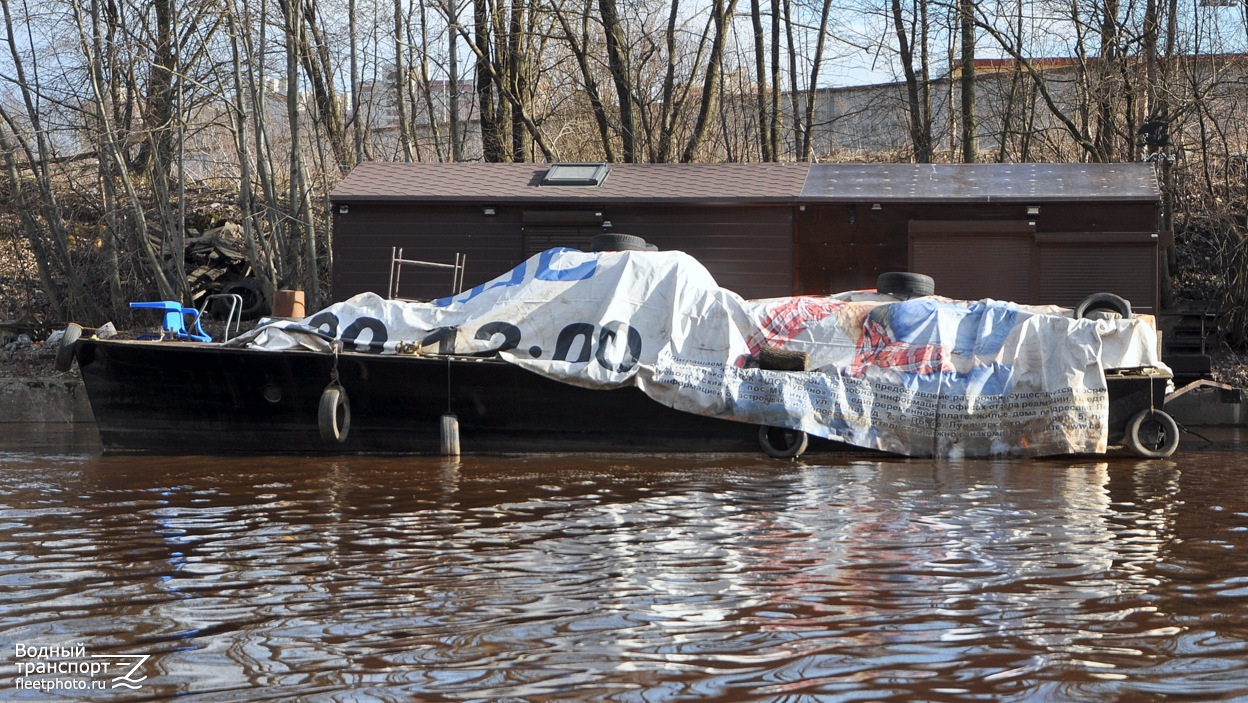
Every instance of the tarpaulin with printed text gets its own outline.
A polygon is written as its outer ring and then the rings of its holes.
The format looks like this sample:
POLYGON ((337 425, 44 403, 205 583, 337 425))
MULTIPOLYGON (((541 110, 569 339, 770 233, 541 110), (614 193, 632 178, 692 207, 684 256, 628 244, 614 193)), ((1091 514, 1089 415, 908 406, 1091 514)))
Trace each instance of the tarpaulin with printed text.
POLYGON ((263 349, 324 346, 326 338, 342 339, 349 351, 492 355, 563 382, 600 389, 635 384, 655 400, 683 411, 744 422, 786 427, 860 446, 911 455, 950 457, 1102 452, 1106 450, 1108 403, 1106 368, 1160 367, 1152 318, 1075 320, 1068 310, 988 300, 959 301, 933 296, 904 300, 871 291, 748 301, 720 287, 701 263, 681 252, 585 252, 556 248, 533 257, 506 274, 453 297, 425 303, 393 301, 363 293, 300 321, 281 321, 262 327, 240 340, 263 349), (775 371, 758 368, 758 355, 764 345, 808 354, 810 371, 775 371))

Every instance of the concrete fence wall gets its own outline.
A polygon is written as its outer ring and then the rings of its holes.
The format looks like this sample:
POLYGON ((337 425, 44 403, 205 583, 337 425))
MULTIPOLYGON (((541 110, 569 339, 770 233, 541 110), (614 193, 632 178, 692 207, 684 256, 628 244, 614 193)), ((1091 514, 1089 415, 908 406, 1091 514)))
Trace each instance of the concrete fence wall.
POLYGON ((0 380, 0 423, 89 423, 95 421, 81 380, 61 378, 10 378, 0 380))

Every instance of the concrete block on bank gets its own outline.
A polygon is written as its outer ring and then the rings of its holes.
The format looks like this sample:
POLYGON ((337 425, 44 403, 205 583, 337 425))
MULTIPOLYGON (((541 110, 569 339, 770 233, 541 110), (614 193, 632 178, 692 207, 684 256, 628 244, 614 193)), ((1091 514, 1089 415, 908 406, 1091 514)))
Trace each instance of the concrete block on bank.
POLYGON ((1243 425, 1248 419, 1244 409, 1244 393, 1238 388, 1229 385, 1208 380, 1199 380, 1186 385, 1168 396, 1165 403, 1165 411, 1169 414, 1181 425, 1188 427, 1226 425, 1243 425))
POLYGON ((81 381, 73 378, 10 378, 0 380, 0 423, 69 423, 94 421, 85 389, 81 381))

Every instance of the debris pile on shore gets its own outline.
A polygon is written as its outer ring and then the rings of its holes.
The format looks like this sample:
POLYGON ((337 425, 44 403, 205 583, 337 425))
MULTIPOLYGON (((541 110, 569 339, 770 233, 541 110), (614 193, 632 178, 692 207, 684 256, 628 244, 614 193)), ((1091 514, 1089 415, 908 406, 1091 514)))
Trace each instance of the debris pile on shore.
POLYGON ((32 336, 32 331, 22 331, 19 324, 0 322, 0 378, 12 378, 31 377, 38 378, 77 374, 76 366, 64 375, 55 369, 55 360, 57 349, 54 345, 45 345, 43 340, 32 336))
POLYGON ((188 267, 187 277, 193 300, 198 303, 204 296, 219 292, 231 283, 251 277, 252 270, 244 249, 241 227, 231 221, 204 231, 202 235, 185 239, 185 254, 188 267))

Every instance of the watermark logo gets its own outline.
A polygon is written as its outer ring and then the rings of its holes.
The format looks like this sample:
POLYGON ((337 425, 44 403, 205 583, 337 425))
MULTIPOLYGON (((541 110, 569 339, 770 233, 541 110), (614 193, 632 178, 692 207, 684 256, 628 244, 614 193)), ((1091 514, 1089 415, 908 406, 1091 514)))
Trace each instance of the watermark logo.
POLYGON ((119 689, 140 690, 148 677, 142 668, 152 656, 147 654, 90 654, 84 644, 35 646, 18 643, 13 647, 17 675, 14 681, 14 688, 27 690, 60 691, 74 691, 119 689))

